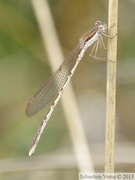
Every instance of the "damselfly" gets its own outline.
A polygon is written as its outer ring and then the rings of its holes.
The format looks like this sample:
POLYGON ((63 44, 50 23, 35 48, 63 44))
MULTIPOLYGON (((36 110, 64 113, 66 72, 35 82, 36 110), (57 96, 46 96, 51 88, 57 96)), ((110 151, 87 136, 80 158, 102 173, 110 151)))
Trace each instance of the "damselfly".
POLYGON ((92 50, 91 55, 92 57, 97 58, 96 55, 98 47, 99 46, 105 48, 104 41, 103 43, 102 35, 109 37, 106 33, 106 28, 107 30, 106 24, 98 20, 95 24, 95 28, 94 28, 86 34, 85 34, 80 38, 79 42, 73 51, 64 61, 60 67, 56 71, 48 80, 34 95, 29 102, 26 109, 26 114, 27 116, 31 116, 35 114, 41 110, 43 108, 54 98, 56 98, 55 99, 50 108, 47 114, 43 120, 38 130, 37 131, 32 143, 29 153, 30 157, 34 152, 41 135, 53 111, 61 97, 63 93, 64 89, 73 75, 79 63, 83 57, 85 52, 89 46, 90 46, 95 42, 96 42, 92 50))

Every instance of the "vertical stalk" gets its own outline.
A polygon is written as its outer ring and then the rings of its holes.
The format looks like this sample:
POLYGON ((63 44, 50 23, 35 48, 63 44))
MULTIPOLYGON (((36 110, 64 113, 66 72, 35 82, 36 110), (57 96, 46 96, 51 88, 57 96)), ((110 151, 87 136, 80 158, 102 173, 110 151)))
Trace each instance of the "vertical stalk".
POLYGON ((106 143, 105 148, 105 172, 108 173, 113 173, 114 171, 114 157, 115 137, 115 110, 116 106, 115 102, 116 96, 116 68, 117 48, 117 36, 115 36, 117 33, 117 28, 118 8, 118 0, 109 0, 109 5, 108 24, 109 36, 110 36, 115 38, 109 39, 108 48, 108 52, 107 57, 108 61, 107 66, 107 79, 106 105, 106 135, 105 139, 106 143))

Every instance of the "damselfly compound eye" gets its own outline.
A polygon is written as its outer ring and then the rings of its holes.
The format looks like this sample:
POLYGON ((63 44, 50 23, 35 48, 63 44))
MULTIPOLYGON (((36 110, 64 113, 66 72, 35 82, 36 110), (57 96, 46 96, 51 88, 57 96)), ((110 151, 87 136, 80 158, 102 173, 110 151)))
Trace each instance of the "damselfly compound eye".
POLYGON ((95 26, 98 27, 103 23, 100 21, 96 21, 95 26))

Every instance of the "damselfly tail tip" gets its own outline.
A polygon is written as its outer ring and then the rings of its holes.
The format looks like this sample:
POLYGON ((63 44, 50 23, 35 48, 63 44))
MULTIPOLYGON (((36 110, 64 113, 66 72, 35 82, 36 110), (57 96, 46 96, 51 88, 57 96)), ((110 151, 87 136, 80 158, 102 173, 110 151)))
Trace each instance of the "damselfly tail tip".
POLYGON ((34 153, 35 149, 33 146, 32 148, 30 148, 29 152, 29 156, 30 156, 34 153))

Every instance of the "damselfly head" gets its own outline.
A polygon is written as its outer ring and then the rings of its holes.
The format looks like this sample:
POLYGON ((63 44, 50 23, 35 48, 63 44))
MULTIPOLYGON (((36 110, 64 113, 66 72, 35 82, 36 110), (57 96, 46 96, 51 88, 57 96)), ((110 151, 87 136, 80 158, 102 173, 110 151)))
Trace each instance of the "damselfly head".
POLYGON ((104 32, 107 28, 106 24, 100 21, 96 21, 95 25, 96 27, 99 31, 100 32, 104 32))

